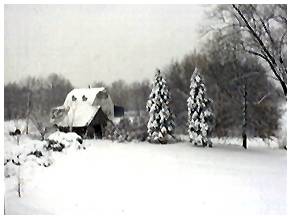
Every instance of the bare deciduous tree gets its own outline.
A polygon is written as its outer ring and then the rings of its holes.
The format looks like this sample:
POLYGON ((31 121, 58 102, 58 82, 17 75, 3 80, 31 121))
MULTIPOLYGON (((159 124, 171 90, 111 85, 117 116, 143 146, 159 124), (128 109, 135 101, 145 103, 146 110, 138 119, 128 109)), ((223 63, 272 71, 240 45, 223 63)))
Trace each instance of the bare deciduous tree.
POLYGON ((31 113, 30 116, 30 120, 38 131, 41 137, 41 140, 44 140, 46 132, 47 129, 46 129, 49 125, 49 117, 50 116, 42 114, 40 109, 37 109, 39 110, 34 109, 31 113))
POLYGON ((244 50, 261 58, 268 64, 276 78, 282 87, 285 96, 287 96, 287 5, 269 5, 265 6, 257 5, 231 5, 238 14, 237 19, 241 28, 249 33, 249 37, 244 41, 242 43, 244 50))
POLYGON ((240 35, 240 40, 237 48, 245 52, 256 56, 261 59, 267 68, 270 69, 273 74, 275 80, 278 81, 282 88, 285 97, 287 98, 287 5, 273 4, 275 5, 249 5, 246 4, 242 5, 227 5, 219 6, 216 10, 215 17, 220 19, 223 23, 215 29, 224 33, 224 36, 233 35, 240 35))

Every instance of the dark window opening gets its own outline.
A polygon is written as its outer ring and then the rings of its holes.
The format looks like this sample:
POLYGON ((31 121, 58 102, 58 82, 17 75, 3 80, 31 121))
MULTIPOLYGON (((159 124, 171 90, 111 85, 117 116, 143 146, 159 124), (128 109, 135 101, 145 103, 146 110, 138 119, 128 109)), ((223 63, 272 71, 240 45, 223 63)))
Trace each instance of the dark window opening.
POLYGON ((85 102, 88 98, 84 95, 82 97, 83 102, 84 100, 85 102))

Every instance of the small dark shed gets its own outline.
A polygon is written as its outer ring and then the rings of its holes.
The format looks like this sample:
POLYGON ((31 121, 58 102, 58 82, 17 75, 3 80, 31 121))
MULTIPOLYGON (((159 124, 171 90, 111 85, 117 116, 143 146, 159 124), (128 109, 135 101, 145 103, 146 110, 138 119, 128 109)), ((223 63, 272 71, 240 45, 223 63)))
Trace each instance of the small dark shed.
POLYGON ((123 117, 124 115, 124 107, 120 106, 114 105, 114 117, 123 117))

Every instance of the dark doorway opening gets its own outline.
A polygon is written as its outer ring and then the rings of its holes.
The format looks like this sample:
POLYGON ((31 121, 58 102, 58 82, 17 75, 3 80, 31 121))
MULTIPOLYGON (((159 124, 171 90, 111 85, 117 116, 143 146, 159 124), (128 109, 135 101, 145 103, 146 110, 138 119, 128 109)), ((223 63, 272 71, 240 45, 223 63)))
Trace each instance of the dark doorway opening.
POLYGON ((102 139, 102 129, 101 125, 97 124, 95 126, 94 124, 95 135, 98 139, 102 139))

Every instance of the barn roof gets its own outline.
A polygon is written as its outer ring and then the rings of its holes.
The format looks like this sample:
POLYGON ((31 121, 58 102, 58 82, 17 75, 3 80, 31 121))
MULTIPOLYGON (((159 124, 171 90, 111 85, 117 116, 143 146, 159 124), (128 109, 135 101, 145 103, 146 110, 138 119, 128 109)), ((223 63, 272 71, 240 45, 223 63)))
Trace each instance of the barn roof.
POLYGON ((64 117, 58 124, 58 126, 67 127, 71 127, 69 126, 76 127, 83 127, 89 125, 96 114, 100 108, 100 106, 91 106, 90 104, 86 103, 78 103, 71 105, 69 110, 67 114, 66 113, 64 117))
POLYGON ((112 101, 105 88, 103 86, 99 88, 82 88, 74 89, 68 93, 64 103, 62 106, 54 108, 52 111, 52 115, 51 122, 56 124, 62 127, 81 127, 88 126, 98 111, 102 108, 102 111, 110 118, 113 116, 114 110, 112 101), (96 98, 97 94, 102 95, 96 98), (103 96, 106 99, 102 99, 103 96))
POLYGON ((103 87, 99 87, 101 88, 80 88, 74 89, 68 93, 64 103, 65 106, 69 106, 74 102, 79 102, 77 103, 86 102, 91 105, 92 105, 94 101, 96 96, 99 92, 105 91, 107 90, 103 87), (75 101, 72 100, 76 97, 75 101), (83 101, 84 98, 87 101, 83 101))

